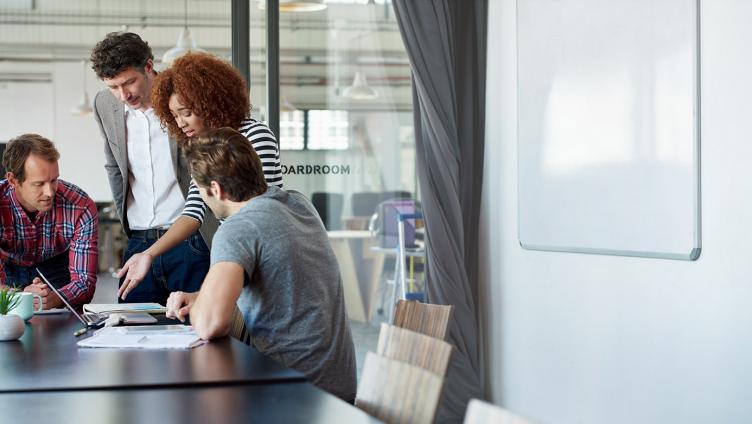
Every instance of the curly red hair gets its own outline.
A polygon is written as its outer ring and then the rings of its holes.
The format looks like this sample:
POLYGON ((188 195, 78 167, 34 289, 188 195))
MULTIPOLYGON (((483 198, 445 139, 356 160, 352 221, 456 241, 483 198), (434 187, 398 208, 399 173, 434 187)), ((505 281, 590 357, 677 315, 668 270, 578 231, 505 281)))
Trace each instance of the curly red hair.
POLYGON ((202 118, 205 129, 214 129, 224 127, 239 128, 242 121, 250 115, 250 104, 247 85, 240 72, 229 63, 213 55, 206 53, 189 53, 174 61, 171 67, 159 73, 154 80, 151 95, 152 106, 156 114, 171 136, 182 143, 185 138, 169 109, 169 100, 172 94, 177 93, 185 104, 193 113, 202 118))

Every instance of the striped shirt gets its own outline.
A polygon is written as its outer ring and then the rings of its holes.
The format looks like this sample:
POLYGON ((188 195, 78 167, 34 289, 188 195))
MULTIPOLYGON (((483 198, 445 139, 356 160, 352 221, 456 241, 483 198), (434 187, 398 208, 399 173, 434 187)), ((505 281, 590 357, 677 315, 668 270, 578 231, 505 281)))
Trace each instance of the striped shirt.
POLYGON ((97 278, 98 256, 97 244, 98 214, 95 204, 84 191, 72 184, 59 179, 52 209, 45 212, 38 212, 32 220, 23 209, 12 187, 6 178, 0 181, 0 284, 6 284, 5 262, 24 267, 33 266, 67 251, 69 256, 70 283, 59 290, 73 304, 87 304, 93 297, 97 278))
MULTIPOLYGON (((243 120, 238 131, 247 138, 258 155, 261 161, 265 179, 269 186, 275 186, 282 188, 283 184, 278 145, 276 138, 269 128, 264 124, 252 118, 243 120)), ((202 223, 207 209, 207 205, 203 201, 200 196, 199 190, 195 183, 191 181, 182 215, 195 219, 202 223)))

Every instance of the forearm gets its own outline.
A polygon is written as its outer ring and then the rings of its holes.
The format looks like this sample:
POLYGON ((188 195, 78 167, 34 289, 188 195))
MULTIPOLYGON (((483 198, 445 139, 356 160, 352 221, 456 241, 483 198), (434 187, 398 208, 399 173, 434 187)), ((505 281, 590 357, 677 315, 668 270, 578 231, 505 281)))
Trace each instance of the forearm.
POLYGON ((198 335, 203 339, 207 340, 225 336, 229 333, 236 302, 242 290, 244 271, 238 264, 227 262, 223 262, 212 265, 199 293, 190 311, 190 320, 198 335))
POLYGON ((159 256, 180 244, 192 234, 200 228, 200 224, 197 220, 180 215, 172 225, 169 230, 144 252, 153 258, 159 256))
POLYGON ((191 323, 197 333, 202 339, 207 340, 223 337, 229 334, 232 315, 228 313, 220 308, 214 307, 207 301, 206 296, 202 296, 200 292, 199 295, 191 309, 190 314, 191 323))
POLYGON ((61 292, 71 303, 78 304, 88 303, 93 298, 96 282, 98 266, 98 219, 97 210, 94 202, 89 199, 85 204, 85 210, 75 223, 75 233, 68 247, 68 258, 70 273, 70 283, 61 288, 61 292))

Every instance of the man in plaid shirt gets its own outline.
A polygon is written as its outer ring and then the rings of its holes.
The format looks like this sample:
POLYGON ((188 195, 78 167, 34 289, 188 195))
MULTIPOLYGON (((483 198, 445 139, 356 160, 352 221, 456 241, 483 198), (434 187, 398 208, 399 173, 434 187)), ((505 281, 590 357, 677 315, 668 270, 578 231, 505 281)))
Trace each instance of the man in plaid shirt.
POLYGON ((2 157, 7 179, 0 180, 0 284, 24 287, 24 291, 36 293, 42 297, 44 309, 63 307, 63 303, 40 279, 35 270, 37 266, 71 303, 79 305, 90 302, 95 290, 98 259, 97 240, 98 218, 95 204, 84 191, 74 185, 59 179, 59 153, 51 141, 37 134, 25 134, 11 140, 7 145, 2 157))

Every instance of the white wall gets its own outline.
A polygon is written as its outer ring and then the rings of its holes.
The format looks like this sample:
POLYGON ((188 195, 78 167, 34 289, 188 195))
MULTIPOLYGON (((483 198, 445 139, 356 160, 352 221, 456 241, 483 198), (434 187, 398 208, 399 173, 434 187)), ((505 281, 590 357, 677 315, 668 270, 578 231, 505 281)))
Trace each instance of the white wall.
MULTIPOLYGON (((16 66, 12 69, 20 74, 31 71, 50 73, 51 82, 10 82, 0 83, 0 141, 4 141, 24 133, 37 133, 52 140, 61 153, 60 166, 61 178, 80 186, 96 201, 111 201, 112 197, 104 169, 104 158, 103 141, 98 128, 92 116, 73 116, 70 111, 80 102, 83 91, 83 65, 75 62, 58 62, 41 65, 30 63, 25 66, 16 66)), ((96 92, 105 87, 88 67, 86 71, 87 87, 91 99, 96 92)))
MULTIPOLYGON (((61 178, 80 186, 94 201, 112 201, 112 196, 104 167, 105 160, 103 139, 92 115, 76 116, 71 114, 70 110, 80 102, 83 91, 82 64, 66 62, 53 64, 54 98, 54 128, 52 139, 56 144, 61 154, 60 165, 61 178)), ((106 87, 98 80, 92 70, 87 67, 86 71, 87 81, 87 90, 92 100, 97 91, 106 87)))
POLYGON ((38 133, 49 137, 52 132, 53 100, 53 82, 0 82, 0 108, 0 115, 2 119, 2 125, 0 125, 0 141, 5 142, 19 135, 26 133, 38 133))
POLYGON ((702 218, 703 250, 699 261, 693 262, 521 250, 517 238, 515 0, 489 1, 489 18, 486 151, 480 244, 482 317, 485 327, 488 393, 494 402, 542 423, 745 422, 752 420, 752 406, 746 393, 752 385, 752 366, 748 357, 752 349, 752 267, 750 241, 752 230, 752 165, 752 101, 752 56, 750 52, 752 3, 741 0, 702 1, 702 218))

